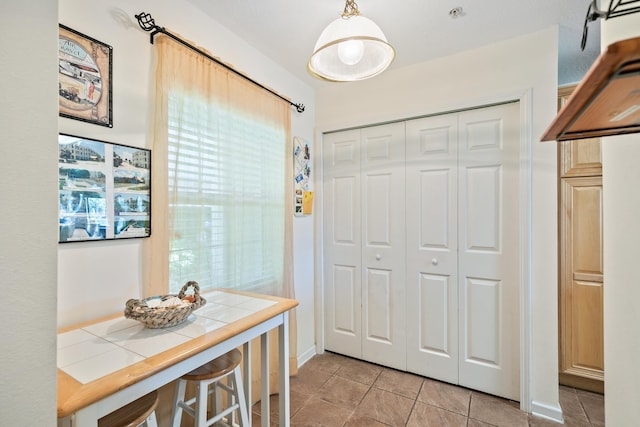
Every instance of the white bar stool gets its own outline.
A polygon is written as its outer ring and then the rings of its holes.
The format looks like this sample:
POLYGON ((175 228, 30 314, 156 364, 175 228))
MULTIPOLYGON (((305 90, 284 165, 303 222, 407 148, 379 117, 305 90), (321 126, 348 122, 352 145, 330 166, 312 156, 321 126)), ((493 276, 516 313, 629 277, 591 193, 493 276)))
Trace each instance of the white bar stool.
POLYGON ((103 417, 98 420, 98 427, 137 427, 144 424, 147 427, 158 427, 155 411, 159 401, 158 391, 154 391, 146 395, 111 413, 103 417))
POLYGON ((195 427, 207 427, 219 422, 223 425, 234 426, 233 414, 238 409, 240 425, 244 427, 249 426, 247 407, 242 382, 240 367, 242 355, 238 349, 234 349, 206 364, 184 375, 178 380, 173 409, 172 427, 180 427, 183 411, 195 419, 195 427), (193 382, 196 386, 196 394, 191 400, 184 401, 187 382, 193 382), (215 407, 212 418, 207 419, 208 400, 210 394, 215 394, 215 407), (218 389, 225 390, 228 394, 228 407, 221 412, 221 397, 218 389), (220 380, 229 377, 229 384, 225 384, 220 380))

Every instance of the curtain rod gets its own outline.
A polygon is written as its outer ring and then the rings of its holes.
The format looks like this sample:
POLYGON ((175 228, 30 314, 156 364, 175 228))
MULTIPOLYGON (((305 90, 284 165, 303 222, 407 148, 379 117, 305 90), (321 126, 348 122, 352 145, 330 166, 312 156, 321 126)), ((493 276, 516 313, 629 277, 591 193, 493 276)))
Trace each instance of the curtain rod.
POLYGON ((267 91, 295 107, 298 113, 303 113, 306 107, 302 104, 296 104, 269 88, 261 84, 244 74, 238 71, 202 50, 195 46, 169 32, 163 27, 156 25, 154 20, 149 13, 143 12, 137 15, 134 15, 137 20, 140 27, 145 31, 150 33, 150 43, 153 44, 155 36, 160 33, 164 34, 183 45, 200 54, 230 71, 247 80, 259 87, 267 91))

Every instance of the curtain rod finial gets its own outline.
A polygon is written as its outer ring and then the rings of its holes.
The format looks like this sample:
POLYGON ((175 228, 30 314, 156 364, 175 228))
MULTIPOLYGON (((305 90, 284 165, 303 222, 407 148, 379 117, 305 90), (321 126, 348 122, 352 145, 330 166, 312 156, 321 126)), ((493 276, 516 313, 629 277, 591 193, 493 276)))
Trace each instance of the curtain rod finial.
POLYGON ((134 15, 137 20, 139 25, 143 30, 148 32, 156 28, 155 20, 153 18, 150 13, 141 12, 140 14, 134 15))

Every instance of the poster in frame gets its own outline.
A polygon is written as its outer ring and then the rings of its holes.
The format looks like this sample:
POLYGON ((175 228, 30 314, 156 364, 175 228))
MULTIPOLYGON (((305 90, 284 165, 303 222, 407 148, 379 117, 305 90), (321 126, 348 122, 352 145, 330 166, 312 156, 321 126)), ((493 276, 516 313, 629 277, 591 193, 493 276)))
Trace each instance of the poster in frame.
POLYGON ((59 175, 59 243, 149 237, 151 232, 151 150, 112 143, 95 139, 60 133, 58 138, 59 146, 58 170, 59 175))
POLYGON ((59 23, 58 50, 59 116, 113 128, 112 95, 112 47, 106 44, 63 25, 59 23))

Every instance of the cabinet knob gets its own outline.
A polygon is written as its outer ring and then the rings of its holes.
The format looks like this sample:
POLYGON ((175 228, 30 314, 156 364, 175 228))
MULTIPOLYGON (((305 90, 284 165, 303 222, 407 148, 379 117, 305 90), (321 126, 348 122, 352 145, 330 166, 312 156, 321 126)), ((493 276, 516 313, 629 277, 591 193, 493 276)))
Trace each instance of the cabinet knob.
POLYGON ((431 261, 432 265, 436 266, 437 264, 438 266, 438 262, 437 258, 433 258, 431 261))
POLYGON ((382 258, 380 254, 376 254, 376 255, 375 257, 377 261, 378 259, 378 261, 382 259, 380 258, 382 258))

